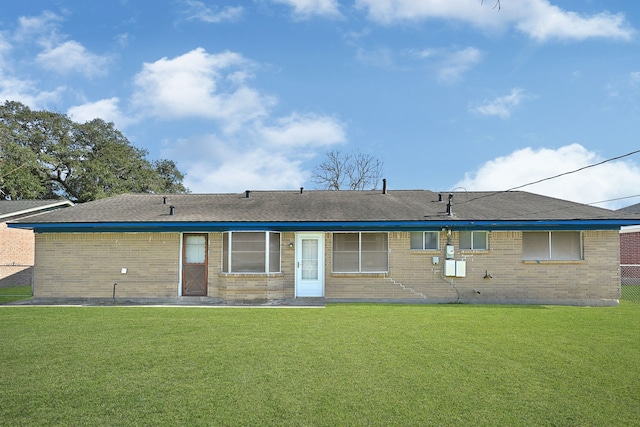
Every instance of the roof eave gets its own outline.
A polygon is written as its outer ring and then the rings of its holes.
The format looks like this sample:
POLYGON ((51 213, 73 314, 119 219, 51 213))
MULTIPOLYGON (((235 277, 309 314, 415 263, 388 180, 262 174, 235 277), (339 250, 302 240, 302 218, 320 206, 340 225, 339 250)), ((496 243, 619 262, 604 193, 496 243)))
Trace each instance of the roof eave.
POLYGON ((253 230, 294 231, 362 231, 366 230, 407 231, 439 230, 444 228, 455 230, 513 231, 518 230, 618 230, 623 226, 636 225, 639 221, 614 219, 587 219, 585 220, 504 220, 490 221, 455 220, 415 221, 300 221, 208 222, 111 222, 89 223, 8 223, 9 228, 31 229, 39 233, 68 232, 150 232, 231 231, 253 230))

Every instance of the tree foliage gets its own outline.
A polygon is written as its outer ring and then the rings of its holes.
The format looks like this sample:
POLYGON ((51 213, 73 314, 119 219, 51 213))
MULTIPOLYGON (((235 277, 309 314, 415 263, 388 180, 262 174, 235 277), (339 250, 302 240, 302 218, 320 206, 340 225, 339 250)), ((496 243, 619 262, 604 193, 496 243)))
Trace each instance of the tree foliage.
POLYGON ((351 153, 343 153, 337 150, 333 150, 328 152, 324 161, 317 166, 313 172, 311 179, 319 188, 327 190, 340 190, 344 189, 353 190, 358 190, 377 189, 383 173, 383 162, 373 156, 359 152, 351 153))
POLYGON ((74 122, 66 115, 47 111, 33 111, 19 102, 7 101, 0 108, 0 198, 16 199, 35 199, 66 198, 75 202, 85 202, 127 192, 156 193, 184 193, 189 191, 182 184, 183 176, 173 161, 165 159, 153 162, 146 159, 147 151, 134 147, 123 134, 110 123, 97 119, 82 124, 74 122))

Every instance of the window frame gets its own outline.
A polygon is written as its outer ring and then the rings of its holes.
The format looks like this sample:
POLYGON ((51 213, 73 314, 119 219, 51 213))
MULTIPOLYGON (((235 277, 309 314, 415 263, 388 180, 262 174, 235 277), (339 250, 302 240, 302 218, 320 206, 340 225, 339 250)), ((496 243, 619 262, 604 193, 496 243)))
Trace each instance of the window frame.
POLYGON ((418 232, 410 232, 410 250, 415 251, 440 251, 440 231, 420 231, 418 232), (436 248, 427 248, 426 245, 427 240, 426 235, 427 233, 436 235, 436 248), (422 239, 422 243, 420 248, 412 247, 413 241, 412 235, 413 236, 420 233, 422 239))
POLYGON ((222 240, 222 272, 229 274, 272 274, 281 273, 282 251, 281 240, 283 235, 278 231, 243 230, 241 231, 231 231, 223 232, 222 240), (254 252, 262 252, 263 256, 263 271, 255 271, 243 270, 245 271, 234 270, 233 263, 233 257, 239 255, 240 251, 233 252, 234 241, 232 236, 246 233, 261 233, 264 237, 263 241, 264 245, 261 251, 247 251, 247 253, 254 252), (276 242, 278 247, 277 254, 277 271, 272 269, 276 263, 273 258, 275 251, 276 242))
POLYGON ((389 273, 389 232, 367 231, 354 231, 352 232, 333 232, 332 235, 332 268, 331 266, 332 273, 341 274, 372 274, 389 273), (377 251, 363 250, 363 241, 362 236, 367 234, 375 234, 384 236, 385 246, 386 246, 384 251, 386 255, 385 262, 386 269, 382 270, 363 270, 363 252, 366 254, 369 253, 373 254, 383 252, 379 250, 377 251), (336 270, 336 252, 341 253, 352 253, 356 251, 350 250, 336 251, 336 235, 346 235, 348 234, 356 234, 358 237, 358 247, 357 252, 358 258, 357 262, 358 266, 357 270, 336 270))
POLYGON ((489 232, 484 230, 465 230, 459 232, 459 249, 463 251, 489 251, 489 232), (473 236, 480 233, 484 235, 484 247, 479 248, 475 245, 476 240, 473 236), (470 233, 470 247, 462 247, 462 237, 463 233, 470 233))
MULTIPOLYGON (((568 262, 579 261, 584 261, 583 238, 582 231, 570 230, 546 230, 544 231, 522 231, 522 257, 523 261, 564 261, 568 262), (554 253, 554 248, 558 249, 561 244, 567 241, 554 243, 554 234, 557 236, 562 233, 570 233, 575 236, 577 234, 577 254, 573 253, 574 257, 570 257, 556 256, 554 253), (528 257, 525 253, 525 235, 529 235, 538 234, 536 235, 546 234, 546 257, 541 257, 532 255, 528 257)), ((533 251, 535 247, 528 248, 533 251)), ((539 252, 543 248, 537 248, 539 252)), ((573 243, 571 240, 569 243, 573 243)), ((557 254, 558 250, 555 251, 557 254)))

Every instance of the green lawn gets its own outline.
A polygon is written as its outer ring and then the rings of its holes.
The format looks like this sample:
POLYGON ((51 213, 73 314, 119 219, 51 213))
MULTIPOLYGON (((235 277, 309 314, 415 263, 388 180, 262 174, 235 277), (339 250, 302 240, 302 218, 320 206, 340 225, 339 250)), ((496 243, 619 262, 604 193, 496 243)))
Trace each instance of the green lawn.
POLYGON ((32 290, 30 285, 26 285, 28 286, 24 286, 5 288, 0 288, 0 304, 5 304, 11 302, 22 300, 29 299, 31 298, 32 290))
POLYGON ((170 425, 293 425, 297 426, 388 425, 621 426, 640 425, 640 303, 624 302, 618 307, 601 308, 530 306, 434 305, 330 305, 323 309, 103 307, 0 307, 0 425, 170 425))

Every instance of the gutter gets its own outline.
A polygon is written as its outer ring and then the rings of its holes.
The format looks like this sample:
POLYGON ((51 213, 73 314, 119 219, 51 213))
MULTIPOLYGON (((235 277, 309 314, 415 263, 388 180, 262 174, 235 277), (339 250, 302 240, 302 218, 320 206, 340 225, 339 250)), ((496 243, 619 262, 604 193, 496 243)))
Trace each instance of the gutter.
POLYGON ((494 221, 445 220, 429 221, 319 221, 249 222, 110 222, 88 223, 39 223, 33 222, 7 223, 9 228, 31 229, 38 233, 62 233, 131 232, 187 232, 204 231, 213 232, 236 231, 400 231, 438 231, 445 228, 455 231, 469 231, 474 230, 489 231, 552 230, 620 230, 621 226, 636 225, 638 220, 604 219, 606 220, 539 220, 494 221))

